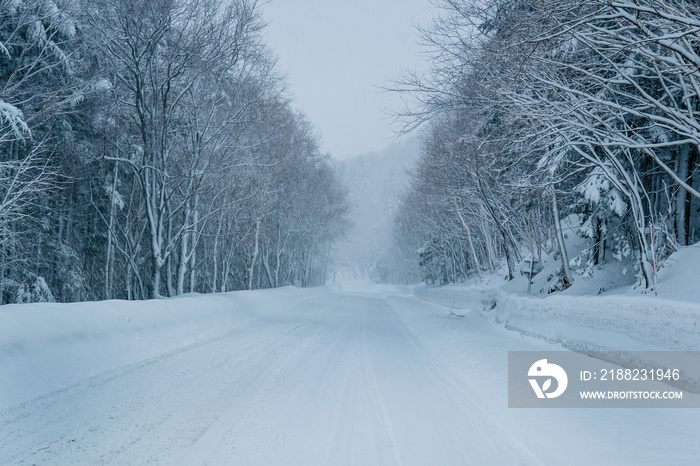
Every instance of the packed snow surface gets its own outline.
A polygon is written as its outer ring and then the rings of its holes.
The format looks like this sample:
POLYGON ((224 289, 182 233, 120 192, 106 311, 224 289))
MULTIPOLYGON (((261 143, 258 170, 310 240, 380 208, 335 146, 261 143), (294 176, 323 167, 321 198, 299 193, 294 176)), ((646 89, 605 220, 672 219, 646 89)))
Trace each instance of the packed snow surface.
POLYGON ((687 464, 696 464, 700 455, 700 427, 697 410, 619 409, 507 409, 507 350, 561 350, 552 343, 520 335, 486 319, 479 313, 479 295, 451 315, 446 307, 414 298, 412 288, 357 285, 303 290, 293 288, 187 297, 137 303, 116 301, 99 303, 15 305, 0 307, 0 464, 93 464, 390 465, 687 464))

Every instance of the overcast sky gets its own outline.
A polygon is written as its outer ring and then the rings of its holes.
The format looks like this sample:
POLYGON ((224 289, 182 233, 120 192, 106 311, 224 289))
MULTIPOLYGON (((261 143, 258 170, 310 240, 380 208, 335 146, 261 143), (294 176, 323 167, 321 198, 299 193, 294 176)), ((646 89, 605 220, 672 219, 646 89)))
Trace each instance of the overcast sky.
POLYGON ((382 108, 395 108, 401 104, 396 97, 381 92, 378 88, 389 78, 397 77, 402 68, 425 69, 424 60, 420 54, 414 23, 428 25, 435 11, 428 0, 271 0, 264 7, 265 17, 268 21, 267 41, 279 57, 278 69, 287 74, 290 89, 297 107, 305 112, 322 137, 321 149, 337 158, 381 150, 391 143, 394 135, 389 118, 382 112, 382 108))

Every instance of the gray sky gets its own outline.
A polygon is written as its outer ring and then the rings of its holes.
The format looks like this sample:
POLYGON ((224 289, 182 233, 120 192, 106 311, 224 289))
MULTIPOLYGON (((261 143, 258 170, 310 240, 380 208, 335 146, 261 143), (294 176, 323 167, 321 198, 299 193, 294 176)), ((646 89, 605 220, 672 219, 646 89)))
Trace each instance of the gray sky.
POLYGON ((425 65, 420 53, 414 23, 428 25, 435 11, 428 0, 270 0, 264 8, 265 17, 268 21, 267 42, 277 52, 279 70, 287 74, 290 89, 297 107, 305 112, 322 137, 321 149, 339 159, 371 151, 379 151, 391 143, 394 135, 390 120, 380 109, 401 107, 398 98, 381 92, 377 87, 383 84, 386 78, 396 78, 402 68, 423 69, 425 65))

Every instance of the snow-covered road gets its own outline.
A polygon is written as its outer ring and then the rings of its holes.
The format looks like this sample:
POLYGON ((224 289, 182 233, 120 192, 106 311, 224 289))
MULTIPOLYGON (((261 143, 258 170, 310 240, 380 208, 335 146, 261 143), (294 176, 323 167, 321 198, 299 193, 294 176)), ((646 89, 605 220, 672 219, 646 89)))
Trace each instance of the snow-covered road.
MULTIPOLYGON (((182 344, 159 341, 156 350, 143 342, 141 356, 103 361, 104 370, 81 370, 80 353, 98 345, 83 334, 66 352, 78 360, 62 361, 60 343, 55 356, 63 374, 62 383, 28 396, 15 395, 0 406, 0 464, 223 464, 414 465, 651 464, 663 458, 665 464, 692 464, 700 455, 698 415, 692 410, 516 410, 507 408, 507 350, 556 349, 550 345, 504 330, 465 310, 466 318, 449 317, 446 308, 420 301, 398 288, 372 287, 351 290, 336 288, 276 291, 273 299, 259 301, 249 293, 244 304, 232 293, 225 320, 210 316, 208 323, 218 328, 182 344), (229 316, 245 304, 240 320, 229 316)), ((168 301, 176 306, 208 305, 204 298, 194 297, 168 301)), ((0 358, 22 357, 22 351, 4 352, 0 339, 0 358)), ((16 369, 4 383, 18 384, 16 369)))

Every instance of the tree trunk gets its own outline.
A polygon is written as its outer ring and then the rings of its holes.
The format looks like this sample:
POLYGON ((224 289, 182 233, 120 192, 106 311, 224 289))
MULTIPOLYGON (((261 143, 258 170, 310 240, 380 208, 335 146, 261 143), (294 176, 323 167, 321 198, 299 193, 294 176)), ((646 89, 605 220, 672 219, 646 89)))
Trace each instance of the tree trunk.
POLYGON ((190 262, 189 281, 189 292, 196 292, 196 269, 195 265, 196 263, 197 251, 196 246, 193 245, 191 252, 190 262))
POLYGON ((126 282, 127 300, 131 300, 133 299, 132 288, 132 279, 131 275, 132 271, 130 266, 128 266, 126 270, 126 282))
POLYGON ((466 222, 455 200, 455 207, 461 223, 464 228, 466 232, 472 258, 474 262, 474 266, 478 275, 481 279, 481 270, 480 262, 477 255, 473 244, 471 232, 470 228, 466 222))
MULTIPOLYGON (((166 283, 168 292, 168 296, 174 296, 179 293, 175 289, 172 282, 174 274, 173 273, 173 255, 169 254, 167 257, 166 270, 166 283)), ((168 227, 167 244, 171 245, 173 241, 172 230, 172 217, 170 217, 168 221, 168 227)))
POLYGON ((269 252, 267 252, 267 253, 263 255, 263 259, 262 261, 266 274, 266 275, 268 282, 270 288, 274 288, 273 279, 271 269, 269 265, 269 252))
POLYGON ((213 265, 212 278, 210 289, 214 292, 218 291, 217 285, 218 265, 218 245, 220 238, 221 230, 223 221, 222 217, 219 217, 217 225, 217 229, 216 234, 214 238, 214 242, 212 254, 213 265))
POLYGON ((184 231, 181 236, 180 241, 180 249, 178 269, 178 276, 176 293, 180 295, 185 292, 184 287, 186 270, 189 260, 189 241, 190 237, 189 226, 191 214, 191 205, 189 199, 185 205, 185 209, 183 217, 183 227, 184 231))
MULTIPOLYGON (((678 244, 683 246, 688 244, 688 220, 686 215, 690 211, 685 207, 689 202, 689 193, 679 186, 676 199, 676 236, 678 244)), ((679 149, 677 175, 687 182, 689 181, 689 153, 690 149, 689 145, 684 145, 679 149)))
POLYGON ((508 280, 513 280, 515 276, 514 273, 515 267, 514 262, 514 258, 512 252, 508 246, 508 238, 507 233, 504 228, 498 227, 501 234, 503 242, 503 249, 506 259, 507 266, 508 272, 508 277, 507 275, 508 280))
POLYGON ((153 257, 153 267, 152 290, 152 297, 157 298, 161 298, 160 288, 162 268, 163 264, 159 257, 153 257))
POLYGON ((254 276, 255 264, 257 260, 259 252, 259 236, 260 224, 261 220, 258 216, 255 223, 254 248, 251 257, 250 265, 248 269, 248 280, 247 289, 252 291, 253 287, 253 280, 254 276))
POLYGON ((594 248, 593 261, 594 265, 598 265, 601 261, 602 230, 601 226, 602 222, 599 217, 595 217, 594 238, 594 248))
POLYGON ((569 267, 569 261, 562 230, 558 206, 556 191, 556 187, 552 185, 552 205, 554 228, 561 260, 562 264, 562 268, 561 268, 564 287, 566 288, 570 287, 572 283, 570 270, 569 267))
POLYGON ((639 253, 640 266, 645 288, 650 291, 655 289, 655 276, 652 264, 653 256, 650 232, 648 228, 643 208, 643 202, 635 185, 631 185, 628 196, 635 226, 639 253))
POLYGON ((194 230, 192 234, 191 249, 189 262, 190 266, 190 285, 189 292, 195 292, 196 278, 196 268, 197 246, 200 239, 200 235, 198 233, 199 223, 198 198, 195 194, 195 207, 193 216, 193 220, 194 230))
POLYGON ((535 215, 536 210, 532 209, 530 213, 530 220, 532 224, 532 229, 536 248, 538 261, 541 265, 542 262, 542 245, 538 227, 537 219, 535 215))
POLYGON ((493 246, 490 231, 488 227, 487 222, 482 213, 481 227, 484 238, 485 246, 488 258, 489 268, 490 272, 493 273, 495 272, 495 262, 494 258, 495 254, 493 250, 493 246))
POLYGON ((114 257, 112 245, 115 219, 115 206, 114 197, 116 192, 117 186, 119 166, 119 162, 115 162, 112 189, 110 198, 109 221, 107 236, 107 246, 105 268, 104 275, 105 273, 104 295, 105 299, 111 299, 111 274, 113 266, 114 257))
MULTIPOLYGON (((188 252, 189 233, 185 232, 182 236, 180 243, 180 252, 178 268, 178 274, 177 287, 176 292, 180 295, 185 292, 184 287, 185 278, 186 270, 188 262, 188 252)), ((186 218, 190 215, 186 212, 186 218)))
POLYGON ((601 226, 601 233, 600 231, 601 239, 601 262, 605 262, 606 244, 607 220, 603 220, 601 226))

